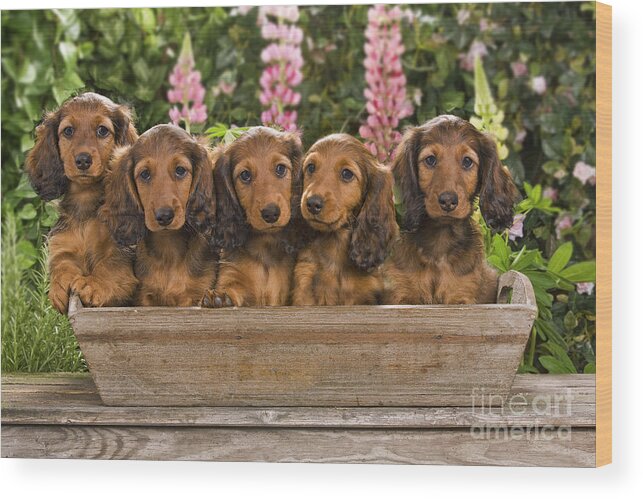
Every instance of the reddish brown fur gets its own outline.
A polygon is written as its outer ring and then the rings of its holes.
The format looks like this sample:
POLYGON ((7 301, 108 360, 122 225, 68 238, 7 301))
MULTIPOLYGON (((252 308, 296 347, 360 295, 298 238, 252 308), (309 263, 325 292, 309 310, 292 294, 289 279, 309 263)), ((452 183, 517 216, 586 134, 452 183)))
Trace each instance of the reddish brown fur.
POLYGON ((380 265, 387 256, 390 244, 397 232, 392 188, 393 182, 392 175, 388 169, 378 163, 374 156, 357 139, 345 134, 334 134, 317 141, 308 152, 304 161, 304 189, 301 202, 301 212, 308 223, 316 232, 310 243, 299 254, 294 274, 293 305, 336 305, 377 304, 382 300, 383 282, 380 265))
POLYGON ((127 304, 137 283, 133 274, 131 257, 115 245, 106 226, 97 219, 97 213, 104 196, 104 178, 108 169, 110 157, 115 147, 133 143, 138 135, 131 121, 130 110, 126 107, 117 105, 105 97, 92 93, 86 93, 65 102, 57 111, 48 113, 36 130, 36 144, 27 156, 26 171, 35 190, 46 201, 63 196, 59 206, 60 218, 48 239, 50 286, 49 297, 54 307, 61 313, 67 312, 70 291, 78 293, 85 306, 113 306, 127 304), (91 165, 86 169, 80 169, 75 163, 80 154, 91 158, 91 165))
POLYGON ((479 132, 468 122, 454 116, 438 116, 421 126, 408 130, 397 150, 393 171, 403 196, 406 210, 403 222, 403 232, 385 268, 387 287, 387 302, 397 304, 443 303, 448 304, 475 303, 490 303, 496 300, 497 274, 486 262, 481 234, 477 224, 471 217, 475 198, 479 196, 481 213, 488 225, 497 230, 502 230, 511 224, 514 205, 518 194, 510 175, 498 159, 495 140, 479 132), (456 193, 457 206, 447 202, 448 212, 439 202, 442 193, 456 193))
POLYGON ((213 195, 211 152, 182 129, 172 125, 158 125, 141 135, 135 144, 118 152, 114 160, 113 174, 109 178, 106 191, 106 202, 101 215, 107 222, 116 241, 123 246, 137 244, 135 272, 140 284, 135 299, 135 304, 145 306, 196 306, 205 292, 214 282, 216 271, 216 255, 209 245, 215 210, 213 195), (172 212, 172 218, 162 223, 159 217, 163 210, 172 212))
POLYGON ((299 204, 301 193, 301 142, 296 134, 279 132, 265 127, 255 127, 228 146, 215 165, 215 186, 217 193, 217 221, 215 231, 215 242, 222 250, 218 279, 215 288, 207 292, 203 300, 203 306, 275 306, 288 304, 293 269, 295 260, 294 231, 300 217, 299 204), (263 216, 269 209, 275 218, 267 221, 263 216))

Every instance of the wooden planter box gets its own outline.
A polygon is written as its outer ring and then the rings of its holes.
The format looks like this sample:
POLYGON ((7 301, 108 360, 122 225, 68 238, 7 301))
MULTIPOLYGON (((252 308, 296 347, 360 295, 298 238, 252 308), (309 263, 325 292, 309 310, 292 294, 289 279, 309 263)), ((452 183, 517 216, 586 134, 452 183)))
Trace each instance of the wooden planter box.
POLYGON ((234 308, 222 309, 144 307, 138 308, 84 308, 77 298, 71 300, 69 317, 101 398, 107 406, 325 406, 346 407, 369 406, 445 406, 500 405, 509 392, 537 311, 532 285, 524 275, 512 271, 500 277, 498 304, 471 305, 234 308))

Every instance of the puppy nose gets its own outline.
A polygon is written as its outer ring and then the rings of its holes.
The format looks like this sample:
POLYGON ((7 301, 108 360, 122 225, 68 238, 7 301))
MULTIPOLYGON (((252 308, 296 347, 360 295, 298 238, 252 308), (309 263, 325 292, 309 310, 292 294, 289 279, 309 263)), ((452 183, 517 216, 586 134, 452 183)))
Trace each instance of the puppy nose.
POLYGON ((87 170, 92 164, 92 158, 90 154, 86 153, 79 153, 75 158, 75 163, 78 169, 83 170, 87 170))
POLYGON ((447 191, 449 192, 444 192, 439 195, 438 200, 441 207, 445 212, 450 212, 454 210, 458 205, 458 197, 456 193, 451 191, 447 191))
POLYGON ((261 210, 261 215, 265 222, 270 223, 274 223, 279 219, 280 213, 280 208, 275 204, 270 204, 261 210))
POLYGON ((155 218, 159 225, 163 226, 167 226, 173 221, 174 217, 174 210, 169 207, 162 207, 155 211, 155 218))
POLYGON ((317 195, 313 195, 308 198, 306 202, 307 208, 310 213, 314 215, 319 214, 323 207, 324 203, 321 197, 317 195))

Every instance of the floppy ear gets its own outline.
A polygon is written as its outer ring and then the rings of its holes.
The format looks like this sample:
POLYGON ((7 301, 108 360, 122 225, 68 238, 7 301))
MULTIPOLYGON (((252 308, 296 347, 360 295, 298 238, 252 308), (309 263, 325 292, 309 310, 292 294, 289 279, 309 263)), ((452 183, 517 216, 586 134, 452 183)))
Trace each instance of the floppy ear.
POLYGON ((25 169, 31 184, 36 192, 43 200, 48 201, 61 197, 67 190, 70 181, 65 175, 63 162, 59 152, 57 135, 60 121, 60 111, 47 113, 42 122, 36 128, 36 138, 35 145, 27 155, 25 169))
POLYGON ((305 245, 312 234, 310 227, 305 221, 301 212, 301 199, 303 192, 303 171, 302 167, 303 155, 301 139, 297 133, 286 133, 286 139, 288 150, 288 156, 291 162, 292 167, 291 188, 291 217, 288 226, 284 229, 283 236, 283 242, 284 250, 289 254, 295 254, 299 249, 305 245))
POLYGON ((108 227, 115 241, 122 246, 129 246, 138 243, 145 235, 147 231, 144 219, 144 213, 138 197, 133 177, 133 161, 130 147, 125 147, 116 151, 111 162, 111 167, 105 182, 105 202, 100 211, 100 218, 108 227))
POLYGON ((246 242, 250 228, 247 222, 244 211, 239 202, 233 185, 231 160, 229 151, 222 153, 216 162, 214 170, 214 187, 216 195, 216 219, 214 233, 214 246, 226 250, 231 250, 242 245, 246 242))
POLYGON ((208 239, 212 237, 215 223, 215 209, 213 193, 213 169, 207 148, 195 141, 190 152, 190 157, 193 168, 193 176, 190 196, 188 200, 187 209, 187 223, 198 232, 206 236, 208 239))
POLYGON ((122 105, 117 107, 111 116, 111 118, 115 131, 115 144, 118 146, 131 145, 137 140, 138 134, 135 127, 132 122, 131 111, 127 106, 122 105))
POLYGON ((356 219, 356 223, 351 236, 350 257, 353 263, 363 271, 369 271, 381 265, 387 257, 391 243, 397 231, 393 198, 393 180, 391 172, 385 167, 370 159, 366 169, 367 175, 366 196, 360 211, 356 219))
POLYGON ((402 220, 402 228, 407 231, 412 232, 416 232, 422 220, 426 215, 424 204, 424 197, 419 186, 418 177, 418 159, 420 144, 420 132, 418 128, 410 128, 405 133, 401 142, 396 149, 392 169, 396 183, 401 192, 405 211, 402 220))
POLYGON ((520 196, 509 172, 501 163, 498 157, 497 147, 494 139, 487 135, 482 135, 479 148, 480 162, 480 169, 479 203, 482 216, 489 227, 496 231, 501 231, 513 224, 514 206, 520 196))

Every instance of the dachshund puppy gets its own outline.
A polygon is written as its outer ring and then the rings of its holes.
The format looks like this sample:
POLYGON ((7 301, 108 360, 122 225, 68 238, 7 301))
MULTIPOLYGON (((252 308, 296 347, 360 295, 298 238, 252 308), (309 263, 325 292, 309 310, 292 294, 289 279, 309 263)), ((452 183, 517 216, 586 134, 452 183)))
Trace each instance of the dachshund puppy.
POLYGON ((122 246, 137 245, 136 252, 135 273, 140 282, 135 298, 135 304, 143 306, 174 306, 183 307, 197 305, 204 293, 214 283, 216 268, 216 255, 209 243, 215 210, 213 195, 212 164, 207 148, 182 129, 173 125, 157 125, 141 135, 135 144, 116 152, 112 174, 106 186, 106 201, 101 213, 118 244, 122 246))
POLYGON ((294 232, 300 215, 299 204, 301 193, 301 143, 297 134, 280 132, 266 127, 254 127, 244 134, 227 147, 215 165, 215 185, 217 201, 217 221, 215 231, 215 246, 222 248, 221 258, 216 286, 205 294, 202 305, 211 307, 234 306, 275 306, 288 304, 295 257, 294 232))
POLYGON ((294 275, 293 305, 336 305, 377 304, 381 302, 383 290, 382 272, 380 266, 388 254, 390 245, 397 233, 393 195, 393 178, 391 172, 379 163, 361 142, 347 134, 336 134, 320 139, 309 150, 304 161, 304 188, 301 204, 302 215, 315 232, 314 239, 299 253, 294 275))
POLYGON ((115 306, 127 304, 136 286, 131 257, 113 242, 108 229, 97 217, 104 195, 104 178, 107 172, 110 158, 115 147, 133 143, 138 136, 131 121, 130 110, 125 106, 119 106, 107 98, 94 93, 84 93, 65 102, 57 111, 48 113, 36 130, 36 144, 27 156, 25 169, 34 189, 43 200, 48 201, 62 197, 59 207, 60 218, 48 237, 50 287, 49 296, 52 305, 61 313, 67 313, 70 292, 78 293, 85 306, 115 306))
POLYGON ((445 115, 434 118, 421 126, 408 130, 397 149, 393 172, 404 201, 406 211, 403 217, 402 234, 385 266, 387 285, 387 302, 395 304, 467 304, 496 302, 497 274, 486 262, 482 238, 477 222, 472 219, 475 198, 479 196, 480 211, 487 224, 494 230, 502 230, 512 224, 514 207, 518 193, 509 173, 499 161, 496 144, 492 138, 478 131, 469 122, 454 116, 445 115))

